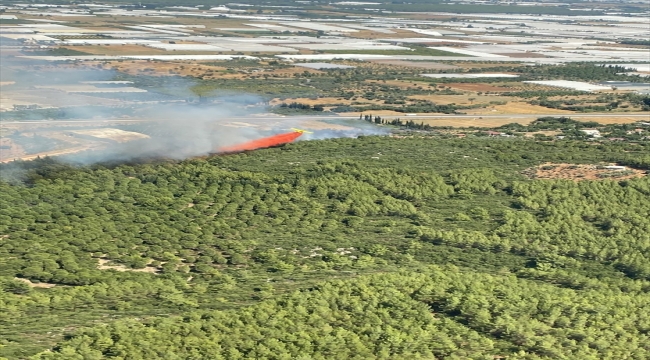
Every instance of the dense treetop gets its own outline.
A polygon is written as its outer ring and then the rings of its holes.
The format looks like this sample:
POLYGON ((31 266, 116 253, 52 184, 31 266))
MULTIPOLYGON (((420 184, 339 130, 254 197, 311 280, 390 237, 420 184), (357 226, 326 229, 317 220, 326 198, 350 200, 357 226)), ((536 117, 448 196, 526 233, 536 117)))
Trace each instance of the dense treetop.
POLYGON ((591 164, 615 162, 648 169, 648 142, 597 143, 584 141, 542 141, 514 138, 453 139, 415 136, 405 138, 369 137, 302 142, 275 149, 192 160, 74 167, 49 159, 3 166, 0 187, 0 319, 1 329, 0 355, 10 358, 67 359, 190 359, 339 359, 493 358, 500 355, 513 359, 647 359, 650 327, 650 181, 648 177, 618 181, 615 177, 601 181, 529 180, 521 172, 544 162, 591 164))

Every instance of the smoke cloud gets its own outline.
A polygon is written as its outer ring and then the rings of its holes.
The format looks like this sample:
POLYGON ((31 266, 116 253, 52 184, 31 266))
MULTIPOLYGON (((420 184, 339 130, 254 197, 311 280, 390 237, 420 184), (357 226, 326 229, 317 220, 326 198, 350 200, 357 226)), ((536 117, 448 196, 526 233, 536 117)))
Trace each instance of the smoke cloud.
MULTIPOLYGON (((45 96, 44 100, 60 104, 59 110, 65 114, 48 122, 46 112, 41 128, 48 127, 74 137, 74 130, 94 128, 113 128, 145 134, 150 138, 123 142, 113 142, 94 139, 101 145, 89 150, 56 157, 66 162, 84 165, 101 162, 121 162, 141 159, 162 158, 178 160, 215 153, 221 148, 301 127, 302 121, 310 119, 306 116, 280 121, 276 118, 268 121, 259 113, 266 112, 265 99, 251 94, 227 94, 225 89, 220 96, 202 94, 203 98, 196 95, 196 82, 189 79, 173 76, 156 77, 148 76, 126 77, 135 84, 97 85, 92 86, 129 86, 146 89, 147 93, 100 93, 68 92, 69 86, 115 80, 125 80, 124 76, 113 71, 94 69, 63 68, 40 62, 27 64, 14 58, 3 58, 0 79, 5 82, 16 82, 10 87, 3 89, 10 98, 12 91, 22 94, 45 96), (143 122, 121 123, 74 124, 74 120, 99 120, 116 119, 116 113, 143 122), (76 104, 77 99, 88 100, 87 104, 76 104), (109 101, 111 105, 103 105, 102 101, 109 101), (24 71, 28 67, 34 71, 24 71), (66 121, 57 125, 60 120, 66 121)), ((344 137, 385 134, 385 130, 355 120, 355 124, 341 129, 322 129, 303 134, 299 141, 344 137)))
POLYGON ((146 122, 127 127, 121 127, 125 130, 139 132, 147 135, 151 138, 108 145, 108 147, 99 151, 90 151, 63 157, 65 160, 84 164, 109 161, 125 161, 143 158, 164 158, 178 160, 217 152, 218 148, 250 140, 260 136, 260 132, 256 129, 242 128, 236 128, 225 126, 226 121, 241 115, 241 109, 237 109, 232 105, 209 105, 195 106, 167 105, 152 109, 148 109, 142 117, 147 119, 146 122))

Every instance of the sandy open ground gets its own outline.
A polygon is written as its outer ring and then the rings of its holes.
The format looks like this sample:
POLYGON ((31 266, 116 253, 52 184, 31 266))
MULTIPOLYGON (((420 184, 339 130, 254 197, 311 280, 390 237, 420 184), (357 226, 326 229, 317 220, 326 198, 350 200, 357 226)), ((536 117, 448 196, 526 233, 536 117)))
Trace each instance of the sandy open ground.
POLYGON ((56 286, 56 284, 40 282, 36 283, 33 282, 28 279, 21 278, 15 277, 14 280, 23 282, 27 284, 32 288, 52 288, 56 286))
POLYGON ((487 107, 489 108, 462 110, 466 113, 472 115, 489 115, 512 114, 573 114, 574 112, 565 110, 553 109, 537 105, 533 105, 522 102, 510 102, 504 105, 498 105, 487 107))
POLYGON ((113 270, 122 272, 125 271, 140 272, 155 273, 153 274, 160 272, 157 268, 149 266, 144 268, 138 269, 129 268, 123 265, 107 265, 111 261, 104 259, 98 259, 98 269, 103 270, 113 270))
MULTIPOLYGON (((557 164, 551 163, 547 163, 525 170, 524 173, 530 177, 536 179, 567 179, 576 181, 589 180, 602 180, 611 179, 616 181, 646 176, 646 172, 642 170, 627 168, 624 171, 605 169, 601 166, 586 164, 571 164, 563 163, 557 164)), ((615 164, 606 164, 609 165, 617 165, 615 164)))
POLYGON ((100 129, 74 130, 70 132, 80 135, 90 136, 102 139, 107 139, 112 140, 118 142, 126 142, 134 140, 151 138, 149 136, 141 133, 126 131, 120 129, 106 128, 102 128, 100 129))
POLYGON ((408 67, 417 68, 429 69, 434 70, 442 70, 457 69, 460 67, 456 66, 442 63, 432 62, 410 61, 402 60, 371 60, 371 62, 381 65, 388 65, 408 67))
POLYGON ((455 89, 468 91, 483 92, 489 91, 490 92, 509 92, 514 90, 506 87, 496 86, 488 84, 478 83, 447 83, 442 85, 455 89))
POLYGON ((430 95, 416 95, 408 96, 409 99, 421 100, 425 100, 430 101, 438 105, 455 104, 462 105, 479 104, 488 103, 492 101, 508 101, 513 99, 509 97, 502 97, 495 95, 474 95, 470 94, 458 95, 436 95, 434 92, 430 95))

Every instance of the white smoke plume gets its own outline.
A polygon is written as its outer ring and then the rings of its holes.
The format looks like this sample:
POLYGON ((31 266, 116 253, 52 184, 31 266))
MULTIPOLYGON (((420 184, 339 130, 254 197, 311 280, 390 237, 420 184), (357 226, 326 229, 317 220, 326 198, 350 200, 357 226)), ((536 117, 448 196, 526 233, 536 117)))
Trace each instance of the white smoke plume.
MULTIPOLYGON (((162 158, 177 160, 216 153, 220 148, 287 131, 300 127, 300 120, 287 117, 286 121, 271 121, 272 125, 264 124, 264 117, 257 118, 253 115, 266 111, 265 100, 255 95, 235 94, 200 99, 191 89, 197 84, 191 79, 170 76, 155 78, 160 92, 160 83, 167 97, 165 101, 144 103, 137 100, 137 93, 132 100, 126 93, 121 104, 116 107, 130 111, 129 117, 144 121, 127 126, 120 126, 121 129, 147 134, 150 138, 121 143, 110 143, 100 148, 59 157, 59 159, 76 164, 88 164, 100 162, 117 162, 141 159, 162 158), (258 127, 232 126, 233 122, 245 123, 252 119, 258 127)), ((29 72, 21 71, 26 65, 14 59, 1 59, 0 80, 16 82, 12 89, 31 91, 49 85, 74 85, 91 81, 114 80, 118 74, 112 71, 92 69, 56 68, 48 64, 36 64, 36 71, 29 72)), ((388 131, 355 119, 353 128, 347 124, 346 130, 328 129, 314 130, 301 136, 300 141, 342 137, 384 134, 388 131)), ((111 107, 79 106, 65 109, 74 119, 85 120, 92 119, 103 120, 110 119, 111 107)), ((61 103, 65 103, 66 97, 78 96, 60 92, 61 103)), ((96 127, 118 127, 114 124, 98 122, 96 127)), ((66 128, 71 130, 77 125, 66 123, 66 128)), ((77 128, 89 128, 86 122, 77 128)), ((44 126, 49 123, 44 119, 44 126)))

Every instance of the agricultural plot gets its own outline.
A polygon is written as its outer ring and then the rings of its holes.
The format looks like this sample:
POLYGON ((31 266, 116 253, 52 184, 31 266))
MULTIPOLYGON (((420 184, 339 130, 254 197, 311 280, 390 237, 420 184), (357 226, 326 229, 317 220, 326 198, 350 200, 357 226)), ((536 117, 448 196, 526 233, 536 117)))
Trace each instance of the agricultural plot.
POLYGON ((512 74, 486 73, 442 73, 440 74, 421 74, 421 76, 437 79, 438 78, 468 78, 472 79, 479 78, 516 78, 520 75, 512 74))
POLYGON ((524 174, 534 179, 567 179, 576 181, 595 180, 626 180, 646 176, 646 172, 642 170, 633 169, 623 166, 618 166, 615 164, 601 164, 595 165, 591 164, 587 165, 583 164, 559 164, 547 163, 524 171, 524 174))
POLYGON ((301 67, 320 70, 325 69, 351 69, 355 68, 355 66, 327 63, 297 63, 294 65, 301 67))
MULTIPOLYGON (((69 106, 99 106, 103 105, 108 106, 121 104, 119 102, 108 99, 104 99, 92 97, 87 97, 75 92, 67 93, 61 89, 53 89, 44 88, 36 90, 13 90, 10 92, 5 92, 0 96, 1 102, 0 108, 3 111, 8 111, 23 107, 50 108, 55 108, 69 106)), ((95 89, 97 88, 80 86, 75 88, 95 89)), ((99 92, 104 92, 103 89, 99 92)))
POLYGON ((378 64, 399 66, 416 68, 420 68, 436 70, 445 70, 456 69, 460 67, 448 64, 432 62, 415 61, 395 60, 369 60, 378 64))
POLYGON ((107 139, 112 140, 118 142, 126 142, 134 140, 142 139, 146 139, 150 138, 150 136, 140 133, 129 131, 125 131, 120 129, 106 128, 99 129, 75 130, 69 132, 75 134, 89 136, 101 139, 107 139))
POLYGON ((613 88, 610 86, 597 85, 584 82, 571 81, 563 80, 550 80, 546 81, 526 81, 526 83, 530 83, 561 88, 565 89, 569 89, 581 91, 589 91, 587 92, 595 91, 610 90, 613 88))

